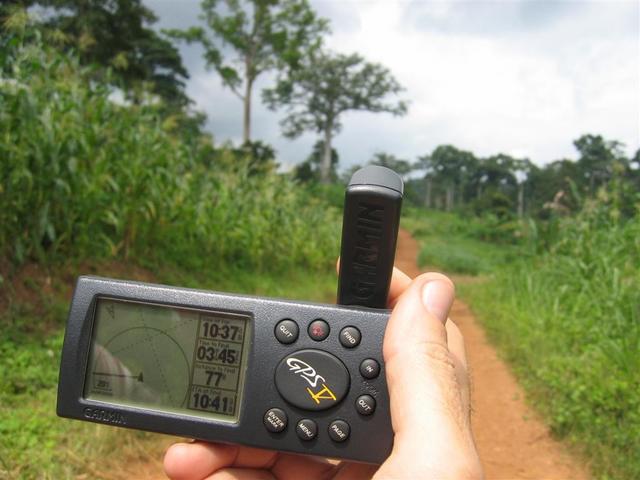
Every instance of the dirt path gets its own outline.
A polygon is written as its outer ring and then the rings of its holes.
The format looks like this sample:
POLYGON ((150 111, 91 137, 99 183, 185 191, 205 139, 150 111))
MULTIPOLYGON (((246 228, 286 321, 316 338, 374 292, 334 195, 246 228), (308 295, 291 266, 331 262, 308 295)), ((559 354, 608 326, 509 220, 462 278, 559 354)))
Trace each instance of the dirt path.
MULTIPOLYGON (((493 347, 489 344, 483 331, 478 324, 468 306, 457 299, 452 309, 451 318, 460 328, 464 335, 473 387, 472 396, 473 413, 472 422, 476 441, 485 470, 486 478, 490 480, 499 479, 563 479, 580 480, 590 478, 587 470, 568 454, 562 444, 551 438, 549 430, 539 418, 525 403, 523 391, 506 365, 497 355, 493 347)), ((412 277, 420 273, 417 263, 419 245, 406 230, 399 233, 396 265, 412 277)), ((455 282, 465 282, 465 277, 453 278, 455 282)))

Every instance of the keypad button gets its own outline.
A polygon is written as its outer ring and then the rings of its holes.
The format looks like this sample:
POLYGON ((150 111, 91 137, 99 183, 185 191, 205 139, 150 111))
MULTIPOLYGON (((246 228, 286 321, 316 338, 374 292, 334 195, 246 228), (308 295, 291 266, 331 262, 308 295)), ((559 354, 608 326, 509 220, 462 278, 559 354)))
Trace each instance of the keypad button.
POLYGON ((297 424, 296 428, 296 432, 298 436, 301 440, 308 441, 313 440, 317 435, 317 424, 313 420, 309 419, 301 419, 297 424))
POLYGON ((308 328, 308 333, 311 338, 316 341, 321 341, 325 339, 329 334, 330 328, 327 322, 321 319, 312 321, 308 328))
POLYGON ((361 338, 361 334, 359 330, 354 327, 350 326, 344 328, 340 331, 339 338, 340 343, 346 348, 353 348, 359 345, 361 338))
POLYGON ((290 344, 296 341, 299 335, 299 327, 293 320, 289 319, 283 319, 276 325, 275 330, 275 336, 278 341, 283 344, 290 344))
POLYGON ((379 375, 380 371, 380 366, 378 362, 374 359, 369 358, 362 361, 359 368, 361 374, 364 378, 371 379, 375 378, 379 375))
POLYGON ((343 362, 335 356, 325 351, 316 349, 304 349, 290 353, 282 359, 276 368, 274 380, 276 388, 284 400, 299 408, 310 411, 319 411, 331 408, 343 400, 348 392, 350 385, 350 374, 343 362))
POLYGON ((374 413, 376 406, 376 401, 372 396, 368 395, 362 395, 357 398, 356 403, 356 410, 362 415, 368 416, 374 413))
POLYGON ((343 442, 349 438, 350 432, 350 427, 348 423, 342 420, 335 420, 329 425, 328 432, 331 439, 336 442, 343 442))
POLYGON ((281 409, 277 408, 271 408, 264 414, 263 421, 264 425, 268 431, 276 433, 281 432, 286 428, 287 424, 287 416, 285 412, 281 409))

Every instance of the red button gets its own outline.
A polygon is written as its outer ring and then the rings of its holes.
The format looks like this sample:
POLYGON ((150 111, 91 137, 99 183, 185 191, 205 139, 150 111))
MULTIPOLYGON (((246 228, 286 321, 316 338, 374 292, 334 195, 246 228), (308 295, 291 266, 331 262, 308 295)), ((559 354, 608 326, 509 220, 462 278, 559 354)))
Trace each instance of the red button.
POLYGON ((308 328, 308 333, 311 338, 316 341, 321 341, 325 339, 329 334, 330 328, 326 321, 321 319, 317 319, 310 324, 308 328))

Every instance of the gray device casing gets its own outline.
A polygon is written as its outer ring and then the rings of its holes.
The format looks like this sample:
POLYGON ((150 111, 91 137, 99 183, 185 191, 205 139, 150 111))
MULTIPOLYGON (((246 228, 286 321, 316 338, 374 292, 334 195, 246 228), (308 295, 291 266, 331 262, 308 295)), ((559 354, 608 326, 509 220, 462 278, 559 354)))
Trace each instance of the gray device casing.
POLYGON ((383 337, 389 316, 388 310, 320 304, 251 296, 236 295, 87 276, 78 278, 69 314, 62 353, 58 390, 57 411, 59 416, 192 438, 378 464, 383 462, 391 452, 393 438, 382 350, 383 337), (170 306, 206 309, 222 312, 247 314, 251 319, 251 337, 242 403, 240 407, 238 423, 222 422, 200 417, 155 411, 88 400, 83 396, 96 301, 100 297, 138 301, 170 306), (287 355, 301 349, 314 349, 326 351, 338 357, 349 370, 350 388, 344 400, 326 411, 305 411, 288 403, 280 396, 274 382, 276 366, 287 355), (292 319, 299 325, 299 337, 294 343, 286 345, 277 341, 274 334, 276 323, 285 318, 292 319), (287 428, 281 433, 271 433, 263 425, 263 416, 267 410, 274 407, 283 409, 289 418, 287 428), (295 432, 296 423, 302 418, 313 419, 318 424, 318 434, 313 441, 302 441, 295 432), (356 326, 363 336, 358 347, 349 349, 342 346, 337 334, 345 326, 356 326), (328 435, 328 425, 337 418, 350 424, 350 437, 342 443, 333 442, 328 435), (314 341, 307 333, 307 326, 320 317, 330 325, 330 333, 324 341, 314 341), (379 375, 371 380, 364 379, 359 372, 359 364, 368 357, 377 360, 381 367, 379 375), (365 393, 374 397, 377 406, 373 415, 363 416, 356 411, 356 399, 365 393))

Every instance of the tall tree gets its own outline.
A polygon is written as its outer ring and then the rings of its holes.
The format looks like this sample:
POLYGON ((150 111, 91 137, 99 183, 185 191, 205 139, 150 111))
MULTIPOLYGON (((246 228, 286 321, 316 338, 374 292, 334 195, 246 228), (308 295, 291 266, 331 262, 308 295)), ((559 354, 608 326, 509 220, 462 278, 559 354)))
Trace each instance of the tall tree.
POLYGON ((44 23, 48 27, 62 33, 66 38, 65 47, 76 51, 84 64, 90 63, 112 68, 115 78, 127 93, 134 92, 143 81, 149 85, 152 91, 171 103, 185 104, 188 100, 184 92, 184 80, 189 77, 178 51, 171 42, 154 31, 151 27, 157 20, 156 15, 139 0, 7 0, 4 4, 18 4, 25 7, 36 5, 48 8, 44 23))
MULTIPOLYGON (((455 203, 455 192, 458 191, 461 198, 465 185, 469 180, 474 171, 477 161, 474 155, 470 152, 459 149, 451 145, 443 145, 436 147, 429 157, 428 162, 433 173, 434 178, 442 185, 446 188, 445 207, 448 211, 452 209, 455 203)), ((423 158, 422 163, 428 163, 423 158)))
POLYGON ((200 18, 206 22, 207 28, 193 27, 186 30, 170 30, 166 32, 173 37, 201 44, 204 48, 204 56, 207 66, 217 71, 223 82, 243 103, 243 143, 251 141, 251 120, 252 94, 255 81, 264 72, 275 69, 285 70, 295 68, 306 53, 320 47, 323 34, 328 32, 328 21, 318 17, 306 0, 203 0, 201 4, 202 12, 200 18))
MULTIPOLYGON (((307 159, 296 167, 295 172, 295 178, 302 181, 319 181, 324 149, 323 140, 318 140, 314 145, 311 153, 307 159)), ((332 182, 338 179, 337 167, 339 162, 339 156, 336 150, 332 148, 331 157, 331 168, 330 175, 332 182)))
POLYGON ((414 170, 420 170, 425 172, 424 177, 425 182, 424 205, 427 208, 432 208, 433 204, 433 184, 435 172, 431 159, 431 155, 427 155, 419 156, 413 167, 414 170))
POLYGON ((617 141, 607 141, 600 135, 585 134, 573 142, 580 155, 577 163, 582 175, 582 182, 588 189, 589 193, 593 193, 596 187, 607 182, 612 176, 615 163, 626 163, 622 150, 623 144, 617 141))
POLYGON ((324 149, 321 176, 323 182, 329 182, 330 176, 332 139, 342 128, 341 115, 348 111, 388 112, 398 116, 406 113, 408 107, 404 101, 389 100, 389 97, 398 94, 403 89, 387 68, 381 65, 367 62, 358 54, 347 55, 324 52, 316 52, 301 63, 299 68, 290 70, 286 75, 281 75, 275 87, 264 91, 264 100, 271 109, 286 107, 287 115, 281 123, 285 136, 294 138, 309 130, 317 132, 322 135, 324 149))

